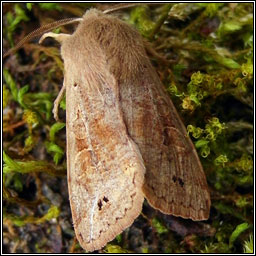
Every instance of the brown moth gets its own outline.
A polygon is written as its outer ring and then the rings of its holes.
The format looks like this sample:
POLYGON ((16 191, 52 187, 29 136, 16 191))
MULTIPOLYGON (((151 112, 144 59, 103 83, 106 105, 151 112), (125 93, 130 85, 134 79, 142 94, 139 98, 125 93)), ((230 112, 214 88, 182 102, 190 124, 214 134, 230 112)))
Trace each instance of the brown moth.
POLYGON ((138 32, 126 23, 117 18, 92 8, 85 13, 77 29, 72 35, 47 33, 42 36, 41 41, 46 37, 53 37, 61 43, 61 54, 64 61, 65 74, 63 87, 55 102, 54 113, 56 118, 59 102, 66 88, 66 96, 67 162, 69 195, 75 232, 80 245, 87 251, 93 251, 101 248, 132 224, 141 211, 143 202, 145 197, 151 206, 166 214, 170 214, 194 220, 204 220, 208 218, 210 206, 210 197, 204 172, 196 151, 176 110, 149 59, 142 38, 138 32))

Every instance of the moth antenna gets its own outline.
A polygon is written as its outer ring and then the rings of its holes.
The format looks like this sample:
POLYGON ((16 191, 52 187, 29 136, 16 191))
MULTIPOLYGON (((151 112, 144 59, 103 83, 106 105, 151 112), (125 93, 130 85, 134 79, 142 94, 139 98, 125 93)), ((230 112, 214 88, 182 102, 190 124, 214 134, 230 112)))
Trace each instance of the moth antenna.
POLYGON ((3 58, 4 58, 15 52, 19 49, 27 42, 34 38, 39 36, 54 29, 64 25, 71 24, 73 23, 82 21, 82 18, 68 18, 60 20, 44 25, 30 33, 17 43, 17 45, 10 49, 5 53, 4 52, 3 58))
POLYGON ((103 13, 106 13, 104 14, 115 12, 115 11, 128 8, 142 5, 142 3, 120 3, 122 4, 117 4, 113 7, 103 11, 103 13))
POLYGON ((118 10, 134 7, 144 5, 142 4, 153 5, 158 5, 160 4, 161 6, 161 3, 119 3, 121 4, 117 4, 113 7, 105 10, 102 12, 105 13, 105 14, 114 12, 118 10))

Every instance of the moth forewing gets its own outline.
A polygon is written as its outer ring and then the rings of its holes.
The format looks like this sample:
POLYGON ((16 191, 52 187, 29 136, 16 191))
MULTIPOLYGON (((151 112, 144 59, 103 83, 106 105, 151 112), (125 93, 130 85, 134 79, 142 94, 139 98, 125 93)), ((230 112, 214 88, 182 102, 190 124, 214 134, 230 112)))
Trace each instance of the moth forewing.
POLYGON ((196 220, 203 220, 208 219, 210 207, 210 197, 204 172, 193 144, 188 136, 185 128, 174 106, 166 92, 155 70, 148 59, 143 59, 144 63, 140 78, 132 83, 128 81, 120 85, 121 103, 125 121, 130 135, 138 146, 144 160, 146 168, 145 180, 143 191, 150 205, 164 213, 191 219, 196 220))
POLYGON ((102 16, 101 12, 91 10, 84 15, 84 20, 79 26, 74 34, 63 41, 61 51, 64 61, 67 110, 67 154, 69 194, 73 220, 76 234, 81 245, 88 251, 99 249, 133 223, 134 219, 140 214, 144 197, 142 192, 145 170, 144 162, 137 146, 129 135, 123 117, 119 95, 119 79, 113 71, 117 68, 110 65, 111 61, 108 57, 107 49, 102 45, 102 40, 107 40, 106 35, 111 27, 110 21, 102 16), (101 31, 99 35, 105 38, 101 39, 94 30, 95 26, 101 31))

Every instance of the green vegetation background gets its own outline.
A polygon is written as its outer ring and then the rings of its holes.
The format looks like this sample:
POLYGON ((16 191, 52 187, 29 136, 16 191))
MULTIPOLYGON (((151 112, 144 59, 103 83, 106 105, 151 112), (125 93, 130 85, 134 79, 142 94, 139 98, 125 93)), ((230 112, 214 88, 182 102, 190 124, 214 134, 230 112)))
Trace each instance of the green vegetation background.
MULTIPOLYGON (((101 250, 101 252, 230 253, 253 253, 253 11, 253 3, 174 3, 170 4, 133 7, 119 12, 120 18, 134 25, 151 44, 153 49, 163 57, 150 56, 158 73, 179 112, 198 151, 208 180, 212 201, 211 215, 208 221, 198 223, 160 214, 145 203, 142 213, 132 226, 101 250)), ((83 252, 75 238, 69 206, 66 177, 65 142, 65 100, 61 102, 60 118, 63 122, 56 122, 52 115, 53 103, 62 85, 63 75, 63 66, 58 44, 49 38, 43 45, 39 45, 37 40, 26 43, 21 49, 7 58, 4 63, 3 108, 3 130, 4 164, 3 173, 4 217, 3 238, 4 252, 15 253, 42 253, 83 252)), ((24 3, 5 3, 3 7, 4 15, 4 50, 11 48, 26 35, 42 25, 67 17, 81 17, 92 4, 24 3)), ((58 29, 53 32, 72 33, 76 25, 69 25, 58 29)), ((93 4, 98 8, 108 8, 106 4, 93 4)))

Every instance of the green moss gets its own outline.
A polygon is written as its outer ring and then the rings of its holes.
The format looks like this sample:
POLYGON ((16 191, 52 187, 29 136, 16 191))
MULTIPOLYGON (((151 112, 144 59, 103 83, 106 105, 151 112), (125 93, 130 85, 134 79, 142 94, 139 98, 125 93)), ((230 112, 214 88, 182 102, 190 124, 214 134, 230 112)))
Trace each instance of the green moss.
POLYGON ((3 173, 15 172, 24 173, 22 174, 33 172, 44 172, 48 173, 52 175, 65 175, 65 169, 62 168, 64 167, 54 167, 52 164, 45 161, 20 161, 14 160, 8 156, 4 151, 3 154, 3 160, 5 164, 4 163, 3 173))
POLYGON ((143 249, 142 247, 142 253, 144 254, 149 253, 149 249, 144 247, 143 249))
POLYGON ((3 72, 3 76, 6 82, 6 83, 9 87, 11 91, 13 99, 16 100, 18 99, 18 89, 16 84, 14 80, 7 69, 4 69, 3 72))
POLYGON ((220 155, 216 158, 215 158, 214 162, 216 166, 221 165, 222 165, 223 168, 228 161, 228 159, 226 155, 220 155))
POLYGON ((209 245, 205 245, 205 248, 201 250, 201 253, 212 254, 230 253, 230 250, 227 244, 222 242, 217 242, 219 243, 210 243, 209 245))
POLYGON ((63 156, 64 154, 64 150, 59 146, 53 142, 50 142, 46 141, 45 144, 46 148, 48 153, 53 154, 53 159, 55 164, 57 165, 63 156))
POLYGON ((66 110, 66 97, 64 96, 60 103, 60 108, 63 108, 61 109, 66 110))
POLYGON ((38 118, 35 112, 34 112, 29 109, 25 109, 23 115, 23 119, 27 124, 30 131, 31 132, 33 127, 35 127, 39 122, 38 118))
POLYGON ((25 22, 29 21, 29 19, 21 5, 17 3, 16 5, 15 3, 13 7, 15 14, 11 13, 13 12, 9 12, 6 14, 7 20, 7 24, 8 24, 5 28, 7 31, 7 35, 8 39, 12 46, 14 45, 13 40, 13 33, 20 24, 21 22, 25 21, 25 22))
POLYGON ((3 89, 3 110, 8 104, 10 96, 10 92, 9 91, 4 84, 3 89))
POLYGON ((62 123, 58 122, 56 123, 51 126, 49 135, 50 137, 50 141, 54 142, 55 140, 55 134, 59 131, 65 127, 65 123, 62 123))
POLYGON ((8 219, 15 225, 19 227, 23 226, 27 224, 41 224, 45 222, 58 217, 60 212, 58 208, 55 206, 51 206, 48 210, 48 211, 45 215, 41 217, 25 216, 20 217, 10 214, 4 214, 4 220, 8 219))
POLYGON ((55 3, 39 3, 39 7, 46 10, 55 10, 62 11, 62 8, 59 4, 55 3))
MULTIPOLYGON (((207 124, 205 125, 205 129, 203 129, 199 127, 195 127, 192 125, 188 125, 187 128, 188 133, 192 133, 192 136, 197 140, 195 143, 196 148, 200 149, 201 155, 201 156, 205 158, 209 155, 211 151, 211 146, 214 150, 216 139, 221 135, 223 131, 226 127, 224 123, 220 123, 218 118, 214 117, 210 119, 209 119, 207 124)), ((219 156, 215 159, 215 163, 221 161, 223 162, 224 158, 220 156, 219 156)))
POLYGON ((122 241, 122 235, 120 234, 118 235, 117 235, 115 239, 116 239, 118 243, 121 243, 122 241))
POLYGON ((105 248, 105 253, 129 253, 131 252, 127 250, 122 248, 123 247, 117 246, 119 245, 114 245, 108 244, 105 248))
POLYGON ((36 139, 33 135, 29 135, 25 140, 24 154, 25 153, 27 153, 33 149, 36 144, 37 140, 36 139))
POLYGON ((251 254, 253 254, 254 250, 253 241, 253 235, 251 234, 249 238, 249 240, 244 242, 244 253, 251 254))
POLYGON ((156 218, 155 217, 152 221, 152 225, 156 230, 159 235, 166 233, 168 233, 168 229, 163 225, 163 223, 156 218))
POLYGON ((54 124, 53 124, 50 129, 49 136, 49 140, 51 141, 46 141, 45 144, 47 152, 53 155, 53 159, 55 164, 57 165, 60 161, 64 154, 64 150, 58 145, 56 144, 55 135, 58 132, 65 127, 65 123, 62 123, 58 122, 54 124))
POLYGON ((213 17, 218 14, 218 12, 219 8, 223 7, 224 3, 210 3, 204 6, 207 8, 205 9, 204 13, 206 16, 213 17))
POLYGON ((134 8, 131 12, 130 21, 130 22, 136 25, 136 26, 141 33, 146 37, 148 37, 152 31, 155 25, 154 21, 153 23, 149 16, 149 10, 148 6, 145 5, 134 8))
POLYGON ((235 241, 240 235, 243 232, 249 228, 249 224, 247 223, 241 223, 243 224, 239 224, 232 233, 229 239, 229 247, 232 247, 235 241))

